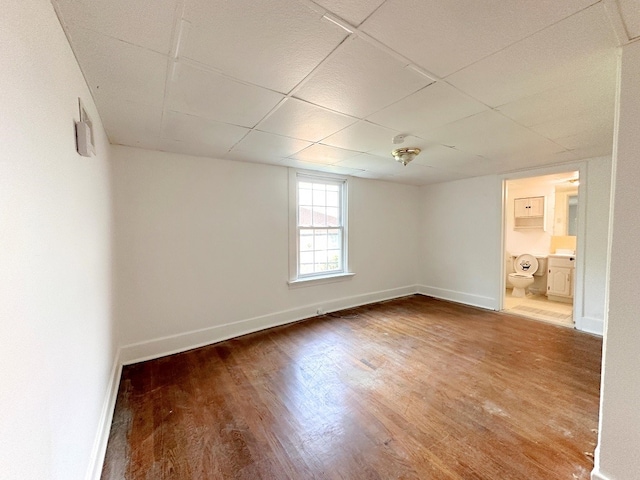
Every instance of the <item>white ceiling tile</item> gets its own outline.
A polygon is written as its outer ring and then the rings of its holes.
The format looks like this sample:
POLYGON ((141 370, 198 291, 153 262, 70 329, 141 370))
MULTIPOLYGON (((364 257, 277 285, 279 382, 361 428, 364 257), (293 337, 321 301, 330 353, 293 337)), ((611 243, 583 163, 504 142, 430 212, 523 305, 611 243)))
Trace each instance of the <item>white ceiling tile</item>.
MULTIPOLYGON (((596 143, 604 136, 610 144, 613 138, 613 111, 610 116, 606 111, 600 112, 594 111, 561 119, 530 127, 530 129, 566 147, 566 144, 557 139, 583 134, 591 136, 592 138, 589 144, 596 143)), ((575 145, 567 148, 578 148, 575 145)))
POLYGON ((498 110, 510 118, 525 126, 531 126, 561 121, 571 122, 572 117, 589 112, 599 112, 598 115, 611 115, 610 121, 613 125, 613 114, 615 107, 615 101, 617 62, 613 56, 600 65, 598 69, 585 76, 560 85, 556 87, 500 106, 498 110))
POLYGON ((336 163, 337 166, 339 166, 372 172, 375 172, 376 174, 389 175, 397 174, 401 170, 403 166, 397 162, 390 156, 387 158, 369 154, 361 154, 336 163))
POLYGON ((462 70, 449 77, 447 81, 476 98, 494 107, 553 88, 558 84, 566 83, 589 74, 604 62, 608 62, 615 55, 616 39, 602 6, 598 4, 462 70))
POLYGON ((400 132, 363 121, 358 122, 322 140, 323 144, 362 152, 377 151, 382 151, 389 153, 399 145, 393 145, 392 138, 400 132))
POLYGON ((244 154, 248 153, 260 155, 267 157, 282 158, 290 156, 310 146, 312 143, 307 141, 254 130, 242 139, 239 143, 235 145, 232 152, 240 154, 244 154))
POLYGON ((183 63, 178 63, 174 72, 168 100, 168 106, 171 110, 247 127, 253 127, 285 97, 281 94, 256 86, 244 84, 219 74, 205 71, 183 63))
POLYGON ((152 51, 126 43, 122 41, 80 28, 73 28, 71 33, 73 41, 73 47, 89 86, 97 99, 105 97, 156 106, 162 106, 164 98, 165 79, 167 68, 167 57, 152 51))
POLYGON ((65 23, 94 31, 123 41, 159 52, 166 55, 171 50, 172 35, 178 0, 155 0, 151 2, 124 0, 54 0, 59 6, 65 23))
POLYGON ((433 167, 439 170, 465 174, 469 176, 477 176, 491 173, 495 166, 494 162, 483 157, 467 153, 454 148, 446 147, 442 145, 434 145, 432 144, 422 150, 420 154, 411 162, 411 165, 417 164, 433 167))
POLYGON ((220 148, 208 144, 204 144, 192 141, 187 142, 183 141, 164 139, 160 139, 159 144, 159 149, 160 151, 193 156, 213 158, 223 158, 224 154, 220 148))
POLYGON ((248 133, 249 129, 189 115, 173 112, 166 112, 162 130, 162 138, 169 141, 164 143, 174 146, 180 145, 175 142, 181 142, 184 145, 194 144, 194 149, 190 150, 191 154, 220 156, 227 153, 231 148, 235 144, 248 133))
POLYGON ((293 168, 323 172, 344 175, 353 175, 361 172, 361 170, 334 165, 324 164, 319 164, 302 161, 291 158, 287 158, 282 161, 282 165, 293 168))
POLYGON ((569 152, 574 160, 579 160, 592 158, 599 157, 612 157, 612 145, 608 147, 605 145, 601 144, 599 145, 585 146, 581 146, 569 152))
POLYGON ((632 39, 640 37, 640 5, 638 0, 618 0, 618 3, 625 27, 630 38, 632 39))
POLYGON ((332 51, 345 39, 347 32, 331 22, 325 20, 316 12, 295 0, 271 0, 267 2, 256 2, 248 0, 213 2, 206 0, 187 0, 185 7, 185 17, 190 23, 183 45, 182 55, 215 68, 231 76, 281 92, 287 93, 305 77, 332 51))
POLYGON ((233 151, 228 152, 220 157, 221 158, 229 160, 240 161, 252 163, 257 163, 273 165, 281 165, 285 158, 271 155, 267 155, 263 153, 231 150, 233 151))
POLYGON ((336 132, 357 121, 357 119, 324 109, 296 99, 289 98, 279 106, 277 110, 257 126, 259 130, 299 139, 316 142, 336 132))
POLYGON ((425 140, 447 146, 454 147, 467 153, 479 155, 491 160, 502 160, 516 157, 521 158, 541 157, 563 150, 560 146, 518 124, 494 111, 486 111, 466 118, 432 131, 426 136, 425 140))
POLYGON ((386 108, 367 117, 369 121, 407 133, 419 134, 488 109, 485 105, 460 92, 453 87, 443 82, 436 82, 386 108))
POLYGON ((359 171, 350 175, 352 176, 365 179, 384 181, 391 181, 392 175, 378 173, 370 171, 359 171))
POLYGON ((162 115, 162 107, 150 106, 137 103, 108 99, 106 102, 101 99, 98 105, 100 116, 111 143, 134 147, 154 149, 158 148, 160 135, 162 115))
POLYGON ((316 3, 324 8, 328 11, 347 21, 356 27, 361 23, 379 7, 385 0, 358 0, 345 2, 344 0, 315 0, 316 3))
POLYGON ((599 151, 611 152, 613 147, 613 128, 608 128, 605 126, 602 128, 585 128, 554 139, 554 141, 569 150, 575 150, 585 148, 591 148, 598 147, 599 151))
POLYGON ((352 157, 359 155, 359 152, 318 144, 315 144, 291 156, 292 158, 298 160, 306 162, 329 165, 334 164, 352 157))
POLYGON ((389 180, 419 186, 433 184, 465 178, 465 175, 453 172, 442 171, 425 165, 415 164, 412 162, 397 173, 389 180))
POLYGON ((481 2, 464 0, 387 0, 373 15, 362 24, 363 30, 431 72, 444 77, 474 62, 540 30, 594 3, 594 0, 538 0, 534 2, 527 0, 510 0, 507 5, 503 0, 485 0, 481 2))
POLYGON ((295 96, 321 106, 350 115, 362 118, 395 102, 431 83, 432 80, 407 67, 400 61, 358 37, 351 37, 343 43, 333 55, 317 69, 295 94, 295 96))

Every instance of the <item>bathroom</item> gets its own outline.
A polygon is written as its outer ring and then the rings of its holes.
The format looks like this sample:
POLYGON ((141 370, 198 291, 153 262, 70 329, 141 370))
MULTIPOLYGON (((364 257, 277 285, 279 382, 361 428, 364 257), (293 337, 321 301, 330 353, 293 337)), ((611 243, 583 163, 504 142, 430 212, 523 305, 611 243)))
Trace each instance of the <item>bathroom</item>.
POLYGON ((505 287, 503 311, 556 324, 573 327, 573 297, 576 259, 578 190, 579 186, 579 172, 573 171, 557 174, 510 180, 506 181, 504 240, 505 270, 505 287))

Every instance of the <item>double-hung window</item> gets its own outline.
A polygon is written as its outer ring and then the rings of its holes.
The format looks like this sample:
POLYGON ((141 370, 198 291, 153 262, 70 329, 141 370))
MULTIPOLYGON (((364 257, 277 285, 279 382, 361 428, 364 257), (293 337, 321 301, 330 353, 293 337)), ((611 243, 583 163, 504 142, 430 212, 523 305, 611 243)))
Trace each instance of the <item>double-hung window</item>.
POLYGON ((295 272, 292 272, 293 282, 337 276, 347 274, 347 245, 346 214, 347 184, 344 178, 317 176, 295 172, 295 272))

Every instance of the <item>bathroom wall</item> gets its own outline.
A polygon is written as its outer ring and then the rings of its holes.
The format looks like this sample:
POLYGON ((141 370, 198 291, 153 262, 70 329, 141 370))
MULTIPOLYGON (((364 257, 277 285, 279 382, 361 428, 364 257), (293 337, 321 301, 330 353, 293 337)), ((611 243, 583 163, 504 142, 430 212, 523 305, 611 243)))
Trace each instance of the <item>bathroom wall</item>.
POLYGON ((524 253, 545 255, 549 253, 550 244, 553 233, 553 223, 555 208, 555 185, 542 183, 534 186, 518 186, 516 181, 507 181, 507 197, 505 209, 505 248, 506 252, 516 255, 524 253), (517 198, 536 197, 545 195, 545 209, 546 213, 544 230, 540 229, 514 229, 514 200, 517 198))

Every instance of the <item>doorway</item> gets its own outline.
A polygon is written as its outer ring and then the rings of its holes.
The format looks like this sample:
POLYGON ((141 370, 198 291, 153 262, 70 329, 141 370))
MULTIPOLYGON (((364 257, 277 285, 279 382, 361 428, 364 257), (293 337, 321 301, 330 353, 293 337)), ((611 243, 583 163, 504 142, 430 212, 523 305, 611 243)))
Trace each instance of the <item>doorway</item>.
POLYGON ((505 180, 503 246, 505 288, 503 294, 502 311, 538 320, 574 328, 574 304, 576 253, 578 225, 578 207, 579 171, 571 171, 561 173, 505 180))

